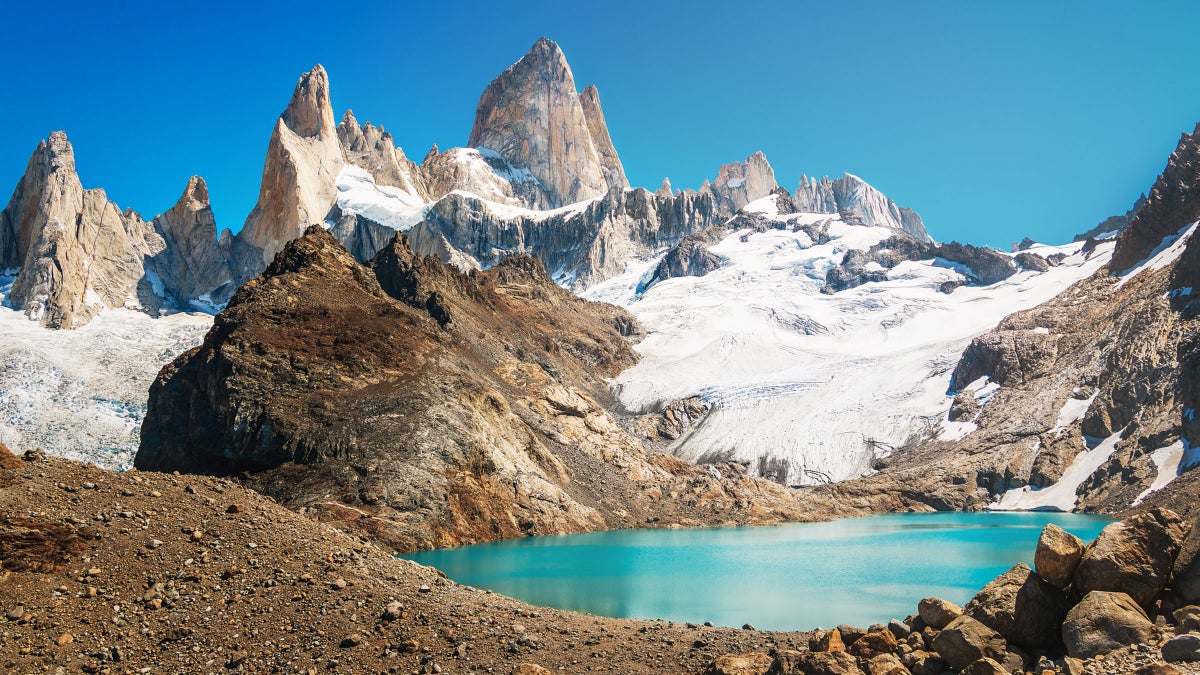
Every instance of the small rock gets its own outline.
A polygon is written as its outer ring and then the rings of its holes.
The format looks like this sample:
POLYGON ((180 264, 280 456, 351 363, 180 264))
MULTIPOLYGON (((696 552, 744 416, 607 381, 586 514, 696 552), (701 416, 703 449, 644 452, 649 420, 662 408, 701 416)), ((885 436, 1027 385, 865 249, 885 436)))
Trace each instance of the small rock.
POLYGON ((25 611, 24 607, 20 606, 15 607, 5 611, 5 618, 9 621, 17 621, 21 619, 25 611))
POLYGON ((810 651, 815 652, 840 652, 845 651, 845 646, 839 630, 835 628, 827 631, 817 631, 811 639, 809 643, 810 651))
POLYGON ((236 503, 229 505, 226 509, 226 513, 232 514, 241 513, 244 509, 243 505, 236 503))
POLYGON ((428 593, 432 590, 430 586, 424 584, 420 586, 419 585, 418 592, 423 593, 428 593))
POLYGON ((904 665, 895 655, 889 653, 887 654, 880 654, 870 659, 866 665, 866 672, 870 675, 910 675, 910 671, 904 665))
POLYGON ((92 567, 87 570, 86 574, 87 576, 96 577, 101 574, 101 569, 96 567, 92 567))
POLYGON ((1177 668, 1169 664, 1161 663, 1154 663, 1144 665, 1135 670, 1132 675, 1182 675, 1181 671, 1177 668))
POLYGON ((73 638, 72 634, 68 633, 62 633, 56 640, 56 644, 59 646, 64 646, 73 642, 73 638))
POLYGON ((329 584, 332 589, 339 590, 345 589, 348 585, 345 579, 339 577, 334 580, 329 584))
POLYGON ((753 625, 749 623, 744 623, 741 628, 744 630, 747 630, 752 631, 757 629, 753 626, 753 625))
POLYGON ((235 650, 230 654, 225 666, 230 669, 236 668, 249 658, 249 652, 246 650, 235 650))
POLYGON ((922 599, 917 606, 920 617, 924 623, 933 628, 939 630, 944 628, 963 613, 962 608, 952 603, 935 597, 922 599))
POLYGON ((897 641, 894 635, 888 630, 883 630, 868 633, 849 645, 845 651, 864 660, 869 660, 880 654, 891 653, 897 646, 897 641))
POLYGON ((203 538, 203 532, 199 530, 193 530, 190 534, 190 540, 193 542, 200 542, 203 538))
POLYGON ((1195 662, 1200 661, 1200 635, 1190 634, 1180 635, 1171 639, 1162 645, 1161 652, 1164 660, 1175 663, 1182 662, 1195 662))
POLYGON ((899 620, 893 619, 887 625, 887 629, 895 636, 897 640, 905 640, 912 632, 909 625, 899 620))
POLYGON ((355 647, 362 643, 362 637, 357 634, 352 634, 347 636, 341 641, 339 646, 342 648, 350 648, 355 647))
POLYGON ((1172 615, 1181 630, 1189 632, 1196 632, 1200 631, 1200 606, 1190 605, 1175 610, 1172 615))
POLYGON ((158 548, 162 546, 163 542, 160 540, 155 539, 151 539, 147 544, 147 548, 153 550, 158 548))
POLYGON ((393 601, 386 606, 382 615, 385 620, 392 621, 398 620, 402 618, 403 614, 404 605, 397 601, 393 601))
POLYGON ((539 665, 530 663, 522 663, 513 668, 512 675, 552 675, 551 671, 539 665))
POLYGON ((970 664, 961 671, 961 675, 1009 675, 1009 671, 1004 668, 1000 663, 990 658, 983 658, 970 664))

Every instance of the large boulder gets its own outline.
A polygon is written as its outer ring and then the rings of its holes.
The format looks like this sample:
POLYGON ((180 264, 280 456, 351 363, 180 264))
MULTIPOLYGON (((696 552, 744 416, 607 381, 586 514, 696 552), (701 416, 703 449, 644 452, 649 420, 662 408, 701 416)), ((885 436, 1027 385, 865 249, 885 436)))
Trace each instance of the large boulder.
POLYGON ((1200 635, 1190 634, 1184 634, 1171 639, 1162 645, 1161 652, 1164 660, 1171 662, 1200 662, 1200 635))
POLYGON ((1039 538, 1034 559, 1037 574, 1051 584, 1060 588, 1065 588, 1070 584, 1071 578, 1083 555, 1085 549, 1080 539, 1051 523, 1044 528, 1039 538))
POLYGON ((1060 628, 1070 606, 1064 592, 1033 572, 1026 564, 1020 563, 985 586, 964 608, 964 612, 1002 635, 1006 641, 1027 650, 1048 648, 1058 643, 1060 636, 1060 628))
POLYGON ((1062 637, 1069 655, 1074 658, 1089 659, 1131 644, 1148 642, 1153 635, 1154 626, 1140 606, 1125 592, 1091 591, 1068 614, 1062 626, 1062 637))
POLYGON ((1073 587, 1080 596, 1093 591, 1111 591, 1124 593, 1144 608, 1149 608, 1157 596, 1170 581, 1170 575, 1187 530, 1181 518, 1170 510, 1158 508, 1106 526, 1079 563, 1073 578, 1073 587))
POLYGON ((790 650, 782 650, 777 653, 774 661, 768 671, 769 675, 863 675, 863 671, 859 668, 856 658, 845 652, 822 653, 802 652, 790 650))
POLYGON ((851 644, 846 650, 851 654, 861 659, 868 660, 880 654, 891 653, 897 646, 897 641, 894 635, 888 630, 869 632, 851 644))
POLYGON ((972 617, 963 615, 950 622, 933 640, 932 647, 952 669, 960 670, 983 658, 1003 659, 1006 649, 1004 638, 998 633, 972 617))
POLYGON ((1009 675, 1009 671, 1003 666, 995 660, 990 658, 984 658, 974 662, 961 671, 962 675, 1009 675))
POLYGON ((770 670, 774 660, 765 653, 757 652, 751 652, 740 654, 727 654, 717 657, 705 671, 705 675, 764 675, 770 670))
POLYGON ((866 668, 868 675, 910 675, 910 671, 904 665, 896 655, 888 653, 886 654, 880 654, 870 659, 866 664, 866 668))
POLYGON ((933 597, 921 599, 918 605, 918 613, 923 622, 932 628, 940 630, 963 614, 963 609, 953 603, 933 597))

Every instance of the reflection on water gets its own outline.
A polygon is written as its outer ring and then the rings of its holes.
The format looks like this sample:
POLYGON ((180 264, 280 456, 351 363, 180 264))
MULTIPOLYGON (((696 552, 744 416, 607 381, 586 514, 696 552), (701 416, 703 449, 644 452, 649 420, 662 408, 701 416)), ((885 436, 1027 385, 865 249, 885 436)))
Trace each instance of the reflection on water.
POLYGON ((458 583, 492 590, 537 605, 556 607, 615 617, 658 618, 736 626, 749 622, 762 629, 791 630, 850 623, 863 626, 913 614, 918 600, 933 595, 962 604, 990 580, 1021 560, 1031 564, 1038 534, 1044 525, 1053 522, 1089 542, 1108 521, 1103 517, 1042 512, 1036 513, 971 513, 893 514, 820 523, 804 523, 769 527, 623 531, 537 537, 414 554, 404 557, 439 568, 458 583))

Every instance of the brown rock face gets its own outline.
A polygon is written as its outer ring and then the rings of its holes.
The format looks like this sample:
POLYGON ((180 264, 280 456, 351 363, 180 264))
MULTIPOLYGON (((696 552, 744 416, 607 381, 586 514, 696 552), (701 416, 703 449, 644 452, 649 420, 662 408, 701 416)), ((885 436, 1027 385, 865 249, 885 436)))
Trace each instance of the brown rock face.
POLYGON ((1034 559, 1036 572, 1042 579, 1059 588, 1066 588, 1084 552, 1083 544, 1078 538, 1054 524, 1048 524, 1043 530, 1039 538, 1034 559))
POLYGON ((587 125, 600 160, 609 189, 629 187, 629 183, 609 133, 595 84, 587 86, 579 96, 587 125))
POLYGON ((1066 596, 1062 591, 1031 571, 1029 567, 1022 562, 990 582, 965 606, 964 612, 999 633, 1009 643, 1027 650, 1052 647, 1060 640, 1060 626, 1070 606, 1066 596))
POLYGON ((1089 548, 1076 569, 1073 579, 1073 589, 1081 595, 1093 591, 1108 591, 1125 593, 1143 608, 1151 607, 1156 597, 1169 582, 1175 559, 1179 552, 1187 530, 1179 516, 1170 510, 1155 509, 1108 525, 1089 548))
POLYGON ((711 183, 710 189, 716 198, 719 207, 727 214, 735 213, 747 204, 768 195, 778 187, 773 170, 763 153, 759 150, 741 162, 726 164, 720 167, 717 178, 711 183))
POLYGON ((218 318, 203 345, 164 369, 152 389, 136 467, 147 469, 222 473, 251 472, 247 483, 293 507, 307 507, 323 518, 343 521, 396 548, 409 550, 540 533, 574 532, 640 523, 652 515, 661 522, 769 521, 801 514, 790 493, 723 466, 720 479, 701 468, 648 456, 642 443, 621 429, 605 409, 609 394, 604 379, 633 363, 636 355, 617 329, 634 323, 624 310, 579 299, 553 283, 536 260, 514 256, 486 271, 466 274, 414 253, 400 236, 364 268, 327 232, 315 226, 302 238, 288 244, 264 274, 241 288, 218 318), (663 500, 672 491, 688 497, 663 500))
POLYGON ((291 99, 275 126, 267 151, 258 201, 238 236, 239 243, 250 248, 243 256, 243 279, 257 274, 287 242, 301 235, 308 226, 323 221, 336 196, 336 178, 344 162, 329 94, 329 78, 324 68, 318 65, 299 79, 291 99))
POLYGON ((1155 183, 1146 202, 1119 236, 1109 268, 1118 273, 1127 270, 1149 255, 1165 237, 1173 235, 1192 222, 1200 218, 1200 154, 1200 124, 1192 134, 1183 134, 1166 167, 1155 183))
POLYGON ((1125 593, 1100 591, 1092 591, 1069 612, 1062 627, 1062 636, 1069 655, 1076 658, 1088 659, 1131 644, 1143 644, 1149 642, 1155 628, 1139 605, 1125 593))
POLYGON ((468 145, 473 148, 485 148, 500 154, 515 166, 527 168, 543 187, 546 201, 538 206, 551 208, 601 196, 611 188, 607 181, 606 174, 614 172, 620 165, 604 130, 601 141, 605 152, 612 152, 606 167, 588 123, 604 128, 597 96, 590 121, 577 92, 572 73, 562 52, 554 42, 541 37, 528 53, 491 82, 481 96, 468 145))

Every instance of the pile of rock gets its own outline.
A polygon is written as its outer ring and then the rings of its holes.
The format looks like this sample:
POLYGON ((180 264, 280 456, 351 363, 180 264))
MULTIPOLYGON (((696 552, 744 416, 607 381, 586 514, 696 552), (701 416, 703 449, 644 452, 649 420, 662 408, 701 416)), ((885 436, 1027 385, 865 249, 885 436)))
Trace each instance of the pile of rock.
POLYGON ((1200 662, 1200 606, 1184 605, 1172 585, 1188 585, 1187 573, 1174 577, 1172 572, 1188 531, 1180 516, 1168 510, 1156 509, 1107 526, 1093 543, 1085 547, 1079 539, 1051 523, 1042 531, 1034 558, 1036 571, 1021 563, 996 578, 963 607, 934 597, 920 601, 915 616, 862 630, 846 626, 815 633, 807 651, 779 650, 770 654, 725 655, 716 659, 705 673, 709 675, 823 674, 834 675, 940 675, 949 672, 989 675, 1016 673, 1175 673, 1194 670, 1200 662))

